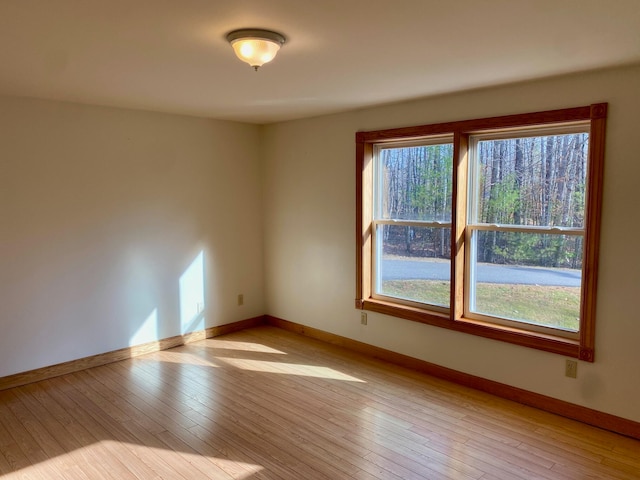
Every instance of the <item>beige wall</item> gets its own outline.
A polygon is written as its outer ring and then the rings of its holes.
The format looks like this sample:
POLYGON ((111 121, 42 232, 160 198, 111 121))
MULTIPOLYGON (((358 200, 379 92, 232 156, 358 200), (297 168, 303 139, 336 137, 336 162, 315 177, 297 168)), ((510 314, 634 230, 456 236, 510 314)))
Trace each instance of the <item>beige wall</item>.
POLYGON ((640 416, 635 399, 640 398, 640 328, 634 303, 640 283, 640 251, 633 240, 640 232, 636 195, 640 166, 635 144, 640 97, 640 66, 445 96, 263 127, 169 115, 24 99, 0 98, 0 377, 178 334, 202 326, 212 326, 267 313, 452 368, 638 421, 640 416), (355 289, 355 183, 354 132, 368 130, 575 106, 609 101, 610 109, 606 159, 602 243, 595 364, 579 363, 578 380, 564 378, 564 357, 371 313, 368 326, 359 325, 359 312, 353 308, 355 289), (236 294, 245 294, 245 307, 236 306, 236 294), (205 302, 204 314, 197 314, 196 303, 205 302))
POLYGON ((640 106, 640 66, 625 68, 463 93, 335 115, 272 125, 264 129, 265 254, 266 313, 409 355, 447 367, 638 421, 640 416, 637 400, 640 396, 640 322, 637 317, 635 301, 640 293, 640 250, 634 246, 640 233, 640 214, 637 197, 640 161, 636 144, 640 106), (597 318, 596 363, 579 362, 578 379, 564 378, 564 357, 372 313, 367 326, 360 325, 360 312, 354 309, 355 285, 355 154, 354 133, 359 130, 371 130, 585 105, 597 102, 610 102, 605 172, 602 243, 597 318))
POLYGON ((263 314, 262 235, 260 208, 259 126, 126 110, 84 106, 63 103, 0 97, 0 377, 23 371, 167 337, 203 327, 222 324, 263 314), (245 305, 238 308, 235 295, 244 293, 245 305), (206 304, 199 315, 197 303, 206 304))

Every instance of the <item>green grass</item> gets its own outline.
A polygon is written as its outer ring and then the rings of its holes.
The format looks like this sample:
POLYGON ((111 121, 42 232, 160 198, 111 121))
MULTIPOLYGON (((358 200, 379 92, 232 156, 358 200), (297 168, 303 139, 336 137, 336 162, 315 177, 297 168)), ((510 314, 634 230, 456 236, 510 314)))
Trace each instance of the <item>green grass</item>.
MULTIPOLYGON (((477 288, 476 311, 494 316, 525 321, 543 325, 578 330, 579 325, 578 321, 580 298, 580 289, 576 287, 556 287, 532 285, 492 284, 478 284, 477 288)), ((425 303, 448 305, 449 301, 449 283, 440 281, 418 280, 396 280, 384 282, 383 287, 383 292, 388 295, 425 303)))

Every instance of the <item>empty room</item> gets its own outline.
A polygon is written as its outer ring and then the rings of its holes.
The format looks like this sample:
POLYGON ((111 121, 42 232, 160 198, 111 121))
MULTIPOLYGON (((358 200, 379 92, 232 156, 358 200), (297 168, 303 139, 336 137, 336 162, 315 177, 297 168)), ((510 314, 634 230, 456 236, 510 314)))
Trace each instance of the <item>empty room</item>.
POLYGON ((633 302, 640 293, 640 216, 637 197, 640 162, 635 145, 640 107, 640 5, 637 0, 395 0, 179 0, 1 0, 0 13, 0 479, 378 479, 640 479, 640 322, 633 302))

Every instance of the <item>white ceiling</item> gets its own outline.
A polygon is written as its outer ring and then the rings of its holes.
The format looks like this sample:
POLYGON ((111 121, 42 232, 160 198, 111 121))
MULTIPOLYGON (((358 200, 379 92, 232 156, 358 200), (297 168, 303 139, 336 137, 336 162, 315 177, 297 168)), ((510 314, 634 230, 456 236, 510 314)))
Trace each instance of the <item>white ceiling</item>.
POLYGON ((257 123, 269 123, 461 90, 618 65, 640 62, 640 0, 0 0, 0 94, 55 99, 91 104, 136 108, 257 123), (248 26, 278 30, 289 39, 276 59, 256 72, 236 58, 224 37, 228 31, 248 26))

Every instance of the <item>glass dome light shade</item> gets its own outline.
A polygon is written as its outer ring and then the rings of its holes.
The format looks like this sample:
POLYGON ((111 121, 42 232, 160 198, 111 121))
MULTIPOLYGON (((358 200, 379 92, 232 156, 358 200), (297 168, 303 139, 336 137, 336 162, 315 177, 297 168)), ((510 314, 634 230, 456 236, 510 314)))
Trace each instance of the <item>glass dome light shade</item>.
POLYGON ((276 55, 281 46, 274 42, 268 40, 253 38, 249 38, 247 39, 239 39, 232 42, 232 46, 238 58, 255 68, 271 61, 276 55))
POLYGON ((282 35, 271 31, 251 29, 233 31, 227 35, 227 39, 232 46, 237 57, 256 69, 264 64, 273 60, 285 40, 282 35))

